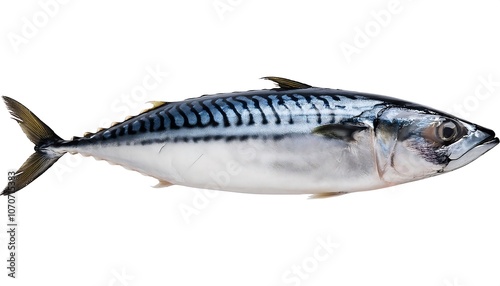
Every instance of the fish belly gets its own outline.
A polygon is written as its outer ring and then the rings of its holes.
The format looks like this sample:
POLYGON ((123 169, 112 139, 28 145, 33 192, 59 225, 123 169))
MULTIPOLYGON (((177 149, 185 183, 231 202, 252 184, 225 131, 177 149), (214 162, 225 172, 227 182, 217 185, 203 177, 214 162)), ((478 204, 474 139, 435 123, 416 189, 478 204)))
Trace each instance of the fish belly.
POLYGON ((248 193, 271 194, 317 194, 335 192, 351 192, 379 188, 385 185, 378 175, 372 141, 370 138, 361 138, 352 142, 331 139, 311 134, 295 134, 278 140, 270 139, 248 138, 244 140, 214 140, 207 142, 175 142, 96 147, 86 150, 78 150, 81 153, 111 162, 173 184, 202 188, 248 193))

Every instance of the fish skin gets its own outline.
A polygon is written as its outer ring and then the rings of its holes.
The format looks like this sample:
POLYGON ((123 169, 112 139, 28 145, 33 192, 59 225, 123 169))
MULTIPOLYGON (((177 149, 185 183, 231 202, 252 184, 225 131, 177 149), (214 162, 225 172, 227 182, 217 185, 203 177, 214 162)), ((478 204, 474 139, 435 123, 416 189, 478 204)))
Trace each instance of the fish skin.
MULTIPOLYGON (((193 187, 252 193, 295 194, 313 194, 317 197, 327 197, 345 193, 381 188, 436 175, 445 172, 453 154, 445 155, 450 149, 459 154, 449 169, 456 169, 474 160, 498 144, 493 131, 428 107, 386 96, 333 89, 312 87, 303 83, 276 77, 265 77, 280 86, 273 89, 207 95, 178 102, 155 102, 152 109, 105 129, 68 140, 62 140, 35 116, 26 121, 41 127, 37 129, 41 134, 26 133, 35 145, 36 164, 28 160, 17 173, 22 182, 16 189, 6 188, 2 194, 13 193, 28 185, 67 152, 93 156, 158 179, 161 187, 175 184, 193 187), (445 120, 452 121, 447 125, 468 131, 454 142, 429 142, 445 120), (463 148, 469 148, 466 152, 476 149, 470 156, 463 156, 463 148), (463 165, 460 161, 460 157, 468 158, 463 165), (34 178, 25 176, 36 173, 34 178), (53 138, 45 138, 49 133, 53 138)), ((32 112, 14 100, 4 97, 11 114, 23 126, 23 116, 32 112)))
POLYGON ((300 131, 310 133, 310 127, 316 127, 322 124, 342 122, 385 105, 381 100, 369 99, 360 95, 356 96, 352 94, 326 89, 312 88, 307 90, 285 91, 276 91, 270 90, 241 92, 202 97, 179 102, 169 103, 144 113, 85 138, 78 138, 69 143, 79 145, 102 143, 118 144, 122 141, 141 140, 145 138, 163 140, 182 141, 186 138, 196 141, 207 139, 197 137, 214 136, 222 136, 227 140, 239 139, 234 137, 243 137, 255 135, 262 136, 282 135, 300 131))

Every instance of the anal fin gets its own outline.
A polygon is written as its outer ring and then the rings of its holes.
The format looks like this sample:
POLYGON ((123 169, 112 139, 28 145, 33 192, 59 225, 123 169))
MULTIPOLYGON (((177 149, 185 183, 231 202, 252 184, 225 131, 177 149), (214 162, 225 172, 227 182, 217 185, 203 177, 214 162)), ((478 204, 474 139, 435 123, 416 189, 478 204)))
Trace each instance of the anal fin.
POLYGON ((167 181, 163 180, 161 180, 159 179, 158 183, 154 186, 152 187, 155 188, 161 188, 168 187, 173 185, 175 185, 167 181))
POLYGON ((349 193, 347 192, 328 192, 326 193, 322 193, 314 194, 309 197, 309 199, 321 199, 326 198, 335 197, 349 193))

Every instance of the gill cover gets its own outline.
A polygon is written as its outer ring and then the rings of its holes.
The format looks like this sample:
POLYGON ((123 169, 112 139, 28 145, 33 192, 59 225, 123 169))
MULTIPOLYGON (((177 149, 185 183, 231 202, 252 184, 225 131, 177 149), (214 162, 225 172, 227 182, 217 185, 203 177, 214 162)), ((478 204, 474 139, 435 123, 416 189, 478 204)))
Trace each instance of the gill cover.
POLYGON ((438 174, 448 164, 449 160, 446 147, 432 138, 440 125, 445 118, 439 115, 426 113, 425 111, 398 107, 385 108, 379 116, 375 128, 375 148, 376 152, 377 168, 380 178, 390 184, 395 184, 417 180, 438 174))

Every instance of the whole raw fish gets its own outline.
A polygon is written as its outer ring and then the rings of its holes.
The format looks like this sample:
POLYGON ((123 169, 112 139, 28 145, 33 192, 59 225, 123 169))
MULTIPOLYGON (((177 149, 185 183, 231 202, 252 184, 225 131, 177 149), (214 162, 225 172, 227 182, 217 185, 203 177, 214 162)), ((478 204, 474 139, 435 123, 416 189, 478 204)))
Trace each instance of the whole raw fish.
POLYGON ((14 182, 4 189, 3 195, 14 193, 31 183, 66 153, 87 155, 107 161, 158 179, 160 186, 176 185, 240 192, 268 194, 313 194, 316 198, 386 187, 442 174, 463 167, 500 143, 493 131, 445 113, 421 105, 384 96, 335 89, 319 88, 279 77, 265 77, 279 85, 274 89, 208 95, 177 102, 154 102, 154 107, 111 127, 68 140, 63 140, 23 105, 9 97, 3 97, 10 112, 27 136, 35 145, 35 151, 15 173, 14 182))

